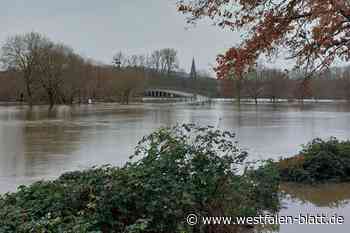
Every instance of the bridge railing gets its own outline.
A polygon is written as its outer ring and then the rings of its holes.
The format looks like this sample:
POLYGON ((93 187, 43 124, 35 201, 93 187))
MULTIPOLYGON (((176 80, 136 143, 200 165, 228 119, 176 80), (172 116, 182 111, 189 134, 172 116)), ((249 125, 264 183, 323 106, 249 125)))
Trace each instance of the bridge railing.
POLYGON ((145 89, 155 89, 174 90, 181 91, 189 93, 197 94, 209 97, 214 97, 219 96, 219 88, 217 80, 212 78, 198 78, 195 80, 188 77, 181 77, 175 74, 169 75, 160 75, 154 74, 148 76, 145 83, 145 89))

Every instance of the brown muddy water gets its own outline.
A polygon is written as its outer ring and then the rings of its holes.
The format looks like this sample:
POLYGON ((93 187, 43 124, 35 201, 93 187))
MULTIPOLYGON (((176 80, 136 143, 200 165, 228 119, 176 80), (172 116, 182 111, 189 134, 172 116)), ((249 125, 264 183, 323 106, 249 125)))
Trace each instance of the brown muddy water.
MULTIPOLYGON (((64 106, 57 107, 50 112, 46 106, 35 107, 31 109, 25 106, 10 106, 0 105, 0 193, 14 191, 18 185, 31 183, 38 180, 55 178, 64 172, 103 164, 122 165, 127 161, 139 139, 143 136, 162 126, 169 126, 179 123, 195 123, 214 126, 235 132, 240 145, 249 152, 251 159, 279 158, 296 154, 302 145, 316 137, 326 138, 334 135, 340 139, 350 139, 350 105, 343 103, 310 103, 302 105, 285 103, 276 105, 268 104, 262 104, 257 106, 250 104, 243 105, 239 108, 231 103, 215 102, 207 105, 193 106, 180 103, 176 104, 151 104, 124 106, 116 104, 106 104, 86 105, 70 107, 64 106)), ((284 233, 304 232, 311 233, 322 232, 345 233, 350 232, 350 184, 326 185, 312 187, 289 184, 283 184, 281 188, 286 194, 283 200, 285 208, 281 210, 280 215, 295 216, 301 213, 308 214, 337 214, 345 217, 344 225, 279 225, 279 232, 284 233)))

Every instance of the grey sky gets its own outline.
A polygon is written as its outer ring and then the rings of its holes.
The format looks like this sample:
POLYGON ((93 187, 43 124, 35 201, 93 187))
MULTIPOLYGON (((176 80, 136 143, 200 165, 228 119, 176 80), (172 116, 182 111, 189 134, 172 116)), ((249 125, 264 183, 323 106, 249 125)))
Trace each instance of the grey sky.
POLYGON ((155 49, 169 47, 177 49, 179 53, 181 67, 189 71, 192 57, 195 56, 198 69, 210 70, 209 64, 215 65, 215 56, 239 41, 239 34, 228 31, 225 32, 205 22, 200 23, 195 27, 186 28, 185 17, 176 11, 176 0, 6 0, 2 0, 0 18, 2 27, 0 33, 0 41, 2 42, 10 35, 32 31, 43 33, 55 41, 63 42, 72 47, 79 53, 86 57, 109 64, 113 56, 119 50, 129 54, 148 53, 155 49))

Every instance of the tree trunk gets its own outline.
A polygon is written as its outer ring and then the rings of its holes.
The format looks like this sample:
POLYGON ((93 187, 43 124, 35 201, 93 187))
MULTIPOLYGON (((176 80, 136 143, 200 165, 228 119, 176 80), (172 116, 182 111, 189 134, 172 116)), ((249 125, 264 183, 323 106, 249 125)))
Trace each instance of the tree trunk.
POLYGON ((239 79, 240 80, 236 80, 236 86, 235 84, 236 88, 236 99, 239 106, 241 102, 241 80, 239 79))
POLYGON ((27 101, 30 106, 33 106, 33 101, 31 88, 29 78, 25 78, 25 82, 27 95, 27 101))
POLYGON ((275 103, 276 103, 276 97, 274 96, 272 96, 272 102, 275 103))
POLYGON ((53 108, 53 107, 55 103, 54 97, 54 93, 51 91, 48 92, 49 101, 50 109, 53 108))

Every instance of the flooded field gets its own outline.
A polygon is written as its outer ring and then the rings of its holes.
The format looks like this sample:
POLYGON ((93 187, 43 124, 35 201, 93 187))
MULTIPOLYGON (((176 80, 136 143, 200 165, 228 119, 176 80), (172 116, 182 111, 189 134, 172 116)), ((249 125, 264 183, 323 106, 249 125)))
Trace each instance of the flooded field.
MULTIPOLYGON (((316 137, 326 138, 334 135, 340 139, 350 139, 350 106, 345 103, 308 103, 303 105, 284 103, 278 105, 264 104, 256 106, 252 104, 243 105, 239 108, 231 103, 215 102, 211 104, 200 106, 192 106, 184 104, 153 104, 122 106, 115 104, 84 105, 71 107, 61 106, 49 111, 46 106, 35 107, 31 109, 25 106, 0 106, 0 193, 14 191, 18 185, 31 183, 37 180, 54 178, 66 171, 88 168, 95 165, 111 164, 119 166, 124 164, 132 153, 137 141, 143 136, 162 126, 169 126, 179 123, 194 123, 210 125, 235 132, 240 145, 250 153, 250 159, 261 159, 285 157, 293 155, 299 151, 302 145, 316 137)), ((281 211, 281 215, 290 215, 294 216, 300 213, 310 214, 325 213, 341 215, 345 217, 345 225, 282 225, 278 228, 280 233, 305 232, 347 232, 350 225, 350 185, 345 184, 310 187, 290 184, 283 184, 281 190, 286 193, 284 200, 285 208, 281 211)))

